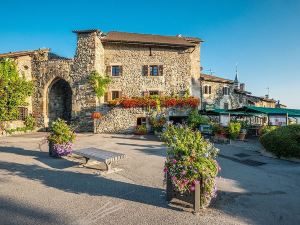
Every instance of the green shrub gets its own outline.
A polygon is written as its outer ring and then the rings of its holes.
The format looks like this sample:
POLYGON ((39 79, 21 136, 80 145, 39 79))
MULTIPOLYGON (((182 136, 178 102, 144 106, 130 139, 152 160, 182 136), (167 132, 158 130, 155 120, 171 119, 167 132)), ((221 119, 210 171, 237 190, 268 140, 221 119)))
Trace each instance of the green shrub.
POLYGON ((34 130, 35 126, 36 126, 36 122, 34 117, 32 115, 28 115, 25 119, 25 122, 24 123, 27 130, 32 130, 30 131, 34 130))
POLYGON ((187 119, 187 123, 190 128, 195 129, 199 128, 200 125, 206 125, 210 123, 210 122, 209 118, 206 117, 199 114, 197 110, 192 110, 189 115, 187 119))
POLYGON ((73 142, 75 138, 75 134, 73 130, 67 125, 65 121, 61 119, 57 119, 56 121, 52 122, 50 129, 50 134, 47 138, 47 139, 55 144, 73 143, 71 142, 73 142))
POLYGON ((267 151, 274 153, 277 157, 293 157, 300 158, 300 125, 287 125, 289 126, 280 127, 267 133, 266 133, 260 137, 260 141, 267 151))
POLYGON ((261 131, 261 135, 263 135, 277 129, 279 127, 277 126, 263 126, 262 130, 261 131))
POLYGON ((230 122, 228 128, 228 130, 229 138, 233 140, 237 139, 241 130, 241 124, 238 122, 230 122))

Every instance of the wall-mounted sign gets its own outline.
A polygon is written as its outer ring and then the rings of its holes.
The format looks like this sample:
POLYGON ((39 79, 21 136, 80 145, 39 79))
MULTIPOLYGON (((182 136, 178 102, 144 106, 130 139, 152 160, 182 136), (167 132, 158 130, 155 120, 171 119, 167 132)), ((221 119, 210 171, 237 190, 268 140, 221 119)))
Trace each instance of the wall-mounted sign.
POLYGON ((225 115, 221 114, 220 117, 220 125, 227 127, 229 125, 230 121, 230 115, 225 115))
POLYGON ((275 116, 269 116, 269 123, 270 125, 279 126, 285 126, 287 121, 286 121, 287 119, 285 115, 275 115, 277 116, 273 115, 275 116))
POLYGON ((210 104, 206 103, 205 107, 206 111, 211 111, 215 109, 215 105, 214 104, 210 104))

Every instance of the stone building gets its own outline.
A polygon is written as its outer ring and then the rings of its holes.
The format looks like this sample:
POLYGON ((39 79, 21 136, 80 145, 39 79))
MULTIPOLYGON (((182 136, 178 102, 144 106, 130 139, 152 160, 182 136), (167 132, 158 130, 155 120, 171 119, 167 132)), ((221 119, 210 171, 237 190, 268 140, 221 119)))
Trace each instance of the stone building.
MULTIPOLYGON (((77 46, 74 58, 68 59, 52 53, 48 49, 0 54, 0 58, 14 58, 21 70, 25 71, 27 79, 33 81, 35 85, 35 93, 29 100, 28 112, 33 114, 36 118, 40 128, 47 128, 50 122, 59 117, 77 124, 78 130, 104 132, 130 132, 137 123, 137 118, 145 116, 146 112, 140 109, 109 108, 105 103, 106 101, 124 96, 129 97, 143 96, 145 93, 170 95, 175 94, 180 95, 188 90, 194 96, 200 97, 200 51, 201 39, 180 36, 165 36, 118 32, 112 32, 104 33, 98 30, 80 30, 74 32, 77 36, 77 46), (111 76, 112 82, 108 88, 107 95, 98 101, 88 79, 92 71, 96 71, 101 74, 111 76), (103 121, 94 128, 91 113, 97 110, 103 113, 103 121)), ((181 114, 182 112, 173 112, 165 112, 169 115, 181 114)))
POLYGON ((200 82, 202 93, 201 99, 202 103, 201 107, 205 110, 216 109, 232 109, 241 107, 245 106, 249 106, 266 107, 275 108, 277 102, 273 99, 270 99, 269 96, 260 97, 252 95, 251 92, 246 91, 246 87, 244 83, 239 83, 238 77, 236 75, 234 80, 225 79, 220 77, 205 74, 201 74, 200 82))

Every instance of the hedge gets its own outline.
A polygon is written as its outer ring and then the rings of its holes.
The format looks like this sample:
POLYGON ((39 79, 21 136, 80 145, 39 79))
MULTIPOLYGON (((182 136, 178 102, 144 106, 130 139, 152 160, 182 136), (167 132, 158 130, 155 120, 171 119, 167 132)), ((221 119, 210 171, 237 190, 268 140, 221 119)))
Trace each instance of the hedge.
POLYGON ((269 132, 265 134, 260 137, 260 141, 261 143, 267 151, 274 153, 277 157, 293 157, 300 158, 300 125, 288 125, 269 132))

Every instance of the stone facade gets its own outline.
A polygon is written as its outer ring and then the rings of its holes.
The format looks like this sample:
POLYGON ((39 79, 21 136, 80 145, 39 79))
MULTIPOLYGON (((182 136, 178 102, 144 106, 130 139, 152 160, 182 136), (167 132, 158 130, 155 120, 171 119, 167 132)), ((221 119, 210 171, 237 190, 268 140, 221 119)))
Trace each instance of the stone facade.
POLYGON ((240 84, 237 79, 237 75, 234 81, 232 80, 226 79, 212 75, 202 74, 200 80, 201 80, 202 100, 202 109, 210 109, 214 108, 219 109, 233 109, 245 106, 249 106, 266 107, 275 108, 277 102, 273 99, 270 99, 268 96, 262 97, 253 96, 251 93, 245 90, 245 84, 243 83, 240 84), (224 88, 228 88, 228 90, 224 91, 224 88))
POLYGON ((187 90, 195 96, 200 97, 199 81, 200 75, 200 48, 201 40, 197 38, 191 38, 151 35, 145 35, 115 32, 105 34, 97 30, 89 30, 85 31, 74 31, 77 35, 77 47, 74 59, 68 59, 55 55, 47 49, 32 51, 0 54, 0 57, 16 58, 19 67, 25 69, 26 77, 34 82, 36 88, 33 96, 28 100, 30 111, 37 119, 37 123, 40 128, 47 128, 50 122, 58 117, 62 117, 68 121, 77 125, 78 130, 91 132, 94 128, 90 113, 99 110, 106 115, 103 124, 96 128, 96 132, 121 132, 136 124, 136 117, 141 114, 141 109, 129 110, 116 108, 108 110, 103 98, 98 102, 94 92, 87 79, 93 71, 97 71, 101 74, 111 76, 107 69, 110 66, 117 65, 122 66, 122 75, 118 77, 112 77, 112 82, 108 88, 108 92, 119 90, 122 96, 133 97, 142 96, 145 91, 157 91, 166 95, 181 94, 187 90), (161 65, 164 71, 158 76, 143 76, 143 69, 144 65, 161 65), (124 122, 129 124, 124 126, 124 122))

